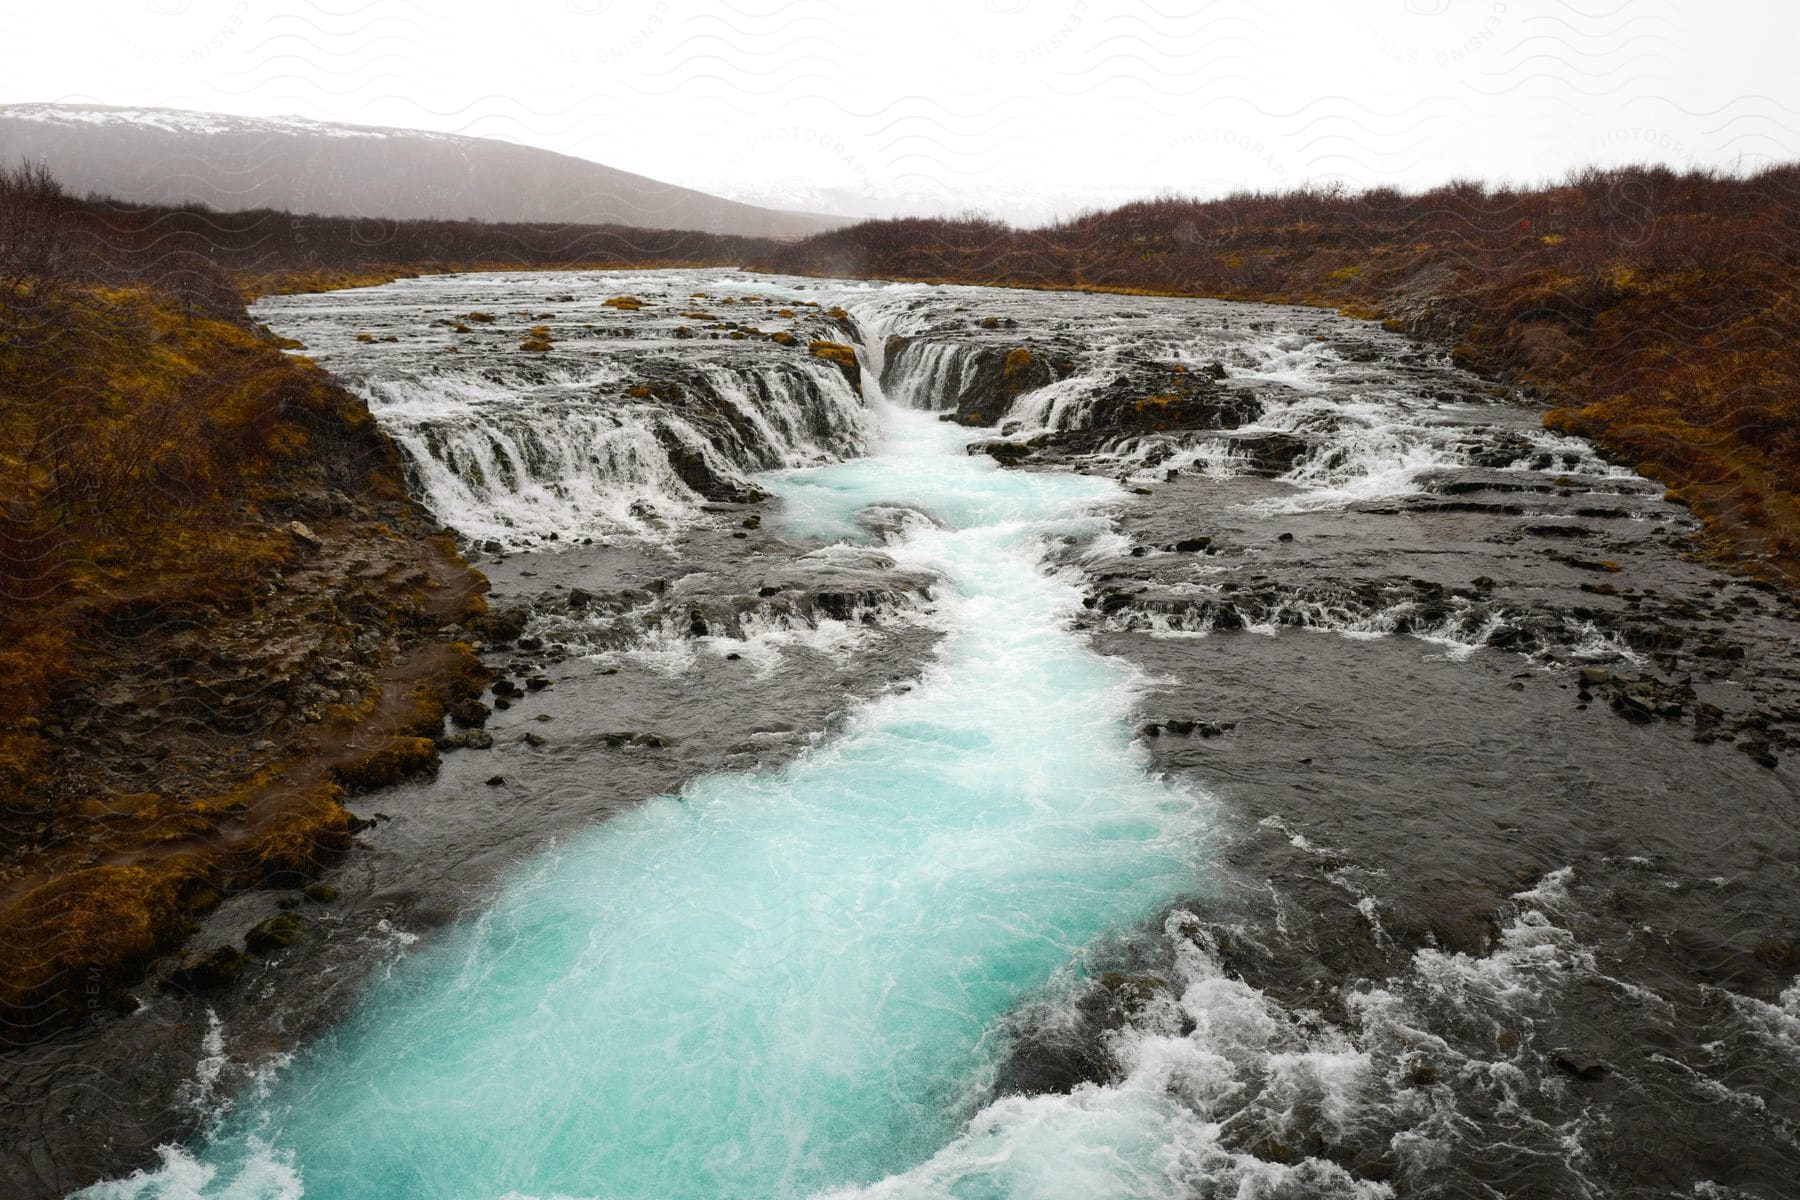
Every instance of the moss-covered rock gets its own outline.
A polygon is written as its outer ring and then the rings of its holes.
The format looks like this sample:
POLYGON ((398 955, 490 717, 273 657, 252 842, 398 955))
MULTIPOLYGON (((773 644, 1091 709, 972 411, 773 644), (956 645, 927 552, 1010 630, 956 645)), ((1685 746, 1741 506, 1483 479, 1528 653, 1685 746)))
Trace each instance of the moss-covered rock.
POLYGON ((809 350, 813 357, 832 363, 840 370, 855 391, 861 395, 861 369, 854 348, 845 344, 831 341, 815 340, 810 343, 809 350))
POLYGON ((236 982, 241 975, 247 962, 245 951, 231 945, 219 945, 211 949, 187 954, 164 979, 164 987, 174 990, 197 991, 213 991, 225 988, 236 982))
POLYGON ((339 782, 352 791, 364 791, 393 785, 420 775, 435 773, 440 765, 439 750, 433 737, 398 736, 389 739, 372 752, 337 768, 335 773, 339 782))
POLYGON ((311 936, 313 929, 313 923, 296 913, 288 912, 269 917, 253 927, 245 936, 245 947, 252 954, 267 955, 297 943, 311 936))

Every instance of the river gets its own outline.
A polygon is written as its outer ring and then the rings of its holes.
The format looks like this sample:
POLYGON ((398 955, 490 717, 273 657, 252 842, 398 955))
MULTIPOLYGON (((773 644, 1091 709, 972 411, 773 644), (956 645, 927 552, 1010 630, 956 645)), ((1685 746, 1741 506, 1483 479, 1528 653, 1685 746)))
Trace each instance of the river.
MULTIPOLYGON (((1678 557, 1694 523, 1646 481, 1537 426, 1528 407, 1397 336, 1325 314, 1249 305, 662 272, 444 277, 261 304, 257 313, 361 392, 406 453, 416 490, 530 618, 526 640, 487 651, 505 673, 544 683, 494 715, 495 750, 453 753, 440 780, 395 791, 320 940, 257 978, 265 1003, 212 1010, 194 1131, 153 1166, 82 1193, 92 1197, 987 1197, 1776 1195, 1799 1163, 1791 776, 1758 760, 1788 718, 1793 614, 1782 599, 1678 557), (293 1018, 293 980, 338 976, 329 1019, 293 1018), (807 350, 814 342, 852 345, 858 370, 807 350), (515 348, 534 326, 555 340, 543 355, 515 348)), ((246 902, 214 919, 217 931, 260 915, 246 902)))

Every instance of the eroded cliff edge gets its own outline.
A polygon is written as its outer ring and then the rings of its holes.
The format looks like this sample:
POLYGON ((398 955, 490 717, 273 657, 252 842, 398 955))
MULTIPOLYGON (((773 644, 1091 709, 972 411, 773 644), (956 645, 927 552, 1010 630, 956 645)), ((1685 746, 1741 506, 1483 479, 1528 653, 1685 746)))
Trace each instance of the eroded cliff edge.
MULTIPOLYGON (((113 281, 102 271, 61 269, 54 247, 0 304, 0 411, 7 504, 0 516, 0 662, 7 680, 0 711, 0 1039, 31 1042, 121 1003, 150 961, 178 947, 197 919, 232 892, 273 882, 302 883, 346 849, 359 820, 346 806, 358 790, 435 769, 446 707, 479 692, 487 676, 461 635, 485 610, 486 581, 462 561, 450 537, 408 496, 398 455, 361 402, 247 319, 232 287, 190 288, 179 278, 113 281)), ((234 962, 191 963, 195 972, 233 973, 234 962)))

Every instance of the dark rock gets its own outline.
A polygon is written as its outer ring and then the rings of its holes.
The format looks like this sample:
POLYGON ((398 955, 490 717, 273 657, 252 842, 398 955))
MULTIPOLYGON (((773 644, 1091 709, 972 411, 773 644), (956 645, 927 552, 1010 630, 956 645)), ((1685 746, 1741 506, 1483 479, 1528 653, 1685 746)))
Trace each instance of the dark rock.
POLYGON ((209 950, 193 952, 185 956, 177 967, 169 973, 164 982, 164 987, 192 991, 212 991, 228 986, 240 978, 247 961, 245 952, 231 945, 220 945, 209 950))
POLYGON ((504 786, 507 782, 506 776, 497 774, 490 777, 485 781, 485 785, 491 787, 497 787, 504 786))
POLYGON ((1263 411, 1263 402, 1252 392, 1217 386, 1223 375, 1215 372, 1217 365, 1194 370, 1181 363, 1139 362, 1131 365, 1098 393, 1087 408, 1088 427, 1107 430, 1156 431, 1176 429, 1232 430, 1256 419, 1263 411))
POLYGON ((316 881, 305 886, 302 890, 303 894, 307 899, 317 903, 331 903, 337 899, 338 893, 335 887, 330 884, 320 881, 316 881))
POLYGON ((659 734, 644 732, 612 732, 601 735, 600 740, 609 747, 618 748, 632 747, 639 748, 666 748, 672 745, 672 740, 659 734))
POLYGON ((593 602, 594 596, 584 588, 571 588, 566 598, 567 605, 573 609, 584 608, 593 602))
POLYGON ((1559 1050, 1552 1057, 1553 1064, 1564 1073, 1584 1082, 1597 1082, 1611 1073, 1611 1067, 1603 1061, 1571 1050, 1559 1050))
POLYGON ((492 610, 473 621, 474 626, 484 639, 497 644, 510 643, 522 634, 528 619, 528 613, 523 608, 505 608, 492 610))
POLYGON ((1176 541, 1172 548, 1174 552, 1183 553, 1192 553, 1202 551, 1211 545, 1212 539, 1207 536, 1198 536, 1176 541))
POLYGON ((491 712, 490 708, 479 700, 474 698, 466 698, 449 706, 448 715, 453 723, 464 728, 478 728, 485 725, 491 712))
POLYGON ((1738 746, 1743 752, 1759 765, 1769 769, 1775 769, 1779 764, 1778 758, 1772 753, 1768 742, 1758 739, 1747 739, 1738 746))
POLYGON ((442 750, 467 749, 490 749, 494 744, 493 736, 484 729, 468 729, 441 736, 437 739, 437 745, 442 750))
POLYGON ((1228 444, 1251 465, 1253 473, 1268 476, 1282 475, 1292 470, 1311 448, 1311 443, 1301 436, 1285 433, 1273 433, 1234 437, 1228 444))
POLYGON ((1003 465, 1021 462, 1030 457, 1034 451, 1028 446, 1020 443, 1001 441, 992 441, 970 446, 969 453, 984 453, 1003 465))
POLYGON ((313 926, 311 922, 295 913, 283 913, 266 919, 255 926, 245 935, 245 947, 251 954, 266 955, 287 947, 310 936, 313 926))

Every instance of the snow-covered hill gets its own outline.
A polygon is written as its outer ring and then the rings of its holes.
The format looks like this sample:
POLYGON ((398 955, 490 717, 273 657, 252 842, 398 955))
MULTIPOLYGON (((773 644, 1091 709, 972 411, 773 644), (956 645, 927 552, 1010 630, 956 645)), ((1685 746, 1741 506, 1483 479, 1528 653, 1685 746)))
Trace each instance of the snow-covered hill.
POLYGON ((843 219, 741 203, 558 153, 495 140, 423 131, 322 122, 293 117, 250 118, 175 109, 62 104, 0 104, 0 161, 42 160, 69 189, 152 203, 203 203, 222 210, 269 208, 363 217, 477 219, 491 221, 611 223, 759 236, 795 237, 844 223, 843 219))

